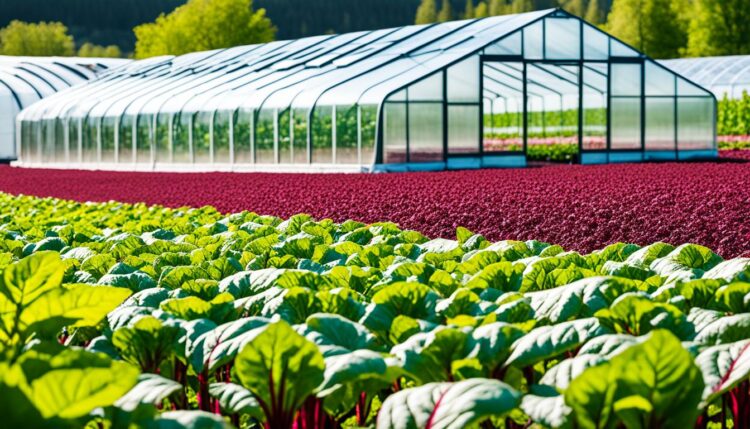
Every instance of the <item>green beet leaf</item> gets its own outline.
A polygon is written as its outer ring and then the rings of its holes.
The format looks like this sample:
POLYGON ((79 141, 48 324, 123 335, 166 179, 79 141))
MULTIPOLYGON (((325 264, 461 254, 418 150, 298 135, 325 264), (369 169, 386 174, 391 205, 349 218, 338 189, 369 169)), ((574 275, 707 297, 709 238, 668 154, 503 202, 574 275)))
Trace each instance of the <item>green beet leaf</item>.
POLYGON ((643 343, 634 345, 605 363, 589 368, 571 382, 564 395, 566 404, 573 409, 573 419, 579 428, 612 428, 620 424, 632 427, 684 428, 693 426, 699 412, 698 407, 704 387, 702 376, 691 355, 674 335, 665 330, 654 330, 643 343))
POLYGON ((137 365, 145 372, 157 372, 161 363, 173 354, 180 332, 178 327, 165 325, 159 320, 151 316, 147 316, 140 319, 131 327, 123 327, 116 330, 112 336, 112 343, 119 351, 123 359, 137 365))
POLYGON ((244 346, 242 350, 237 356, 234 370, 240 383, 254 394, 263 409, 269 427, 273 429, 290 428, 295 412, 323 381, 325 366, 324 359, 317 346, 298 334, 284 320, 269 325, 259 334, 244 346))
POLYGON ((518 406, 521 398, 520 393, 500 381, 489 379, 475 378, 453 383, 445 382, 427 384, 423 386, 402 390, 389 396, 383 404, 377 419, 377 429, 462 429, 493 417, 501 417, 518 406))

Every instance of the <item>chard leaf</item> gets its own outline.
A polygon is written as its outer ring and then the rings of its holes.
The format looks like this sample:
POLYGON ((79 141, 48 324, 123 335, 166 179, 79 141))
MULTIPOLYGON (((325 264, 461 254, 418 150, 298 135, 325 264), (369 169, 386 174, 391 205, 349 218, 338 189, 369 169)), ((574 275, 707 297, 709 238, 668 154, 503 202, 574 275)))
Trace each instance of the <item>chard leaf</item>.
POLYGON ((209 387, 209 391, 210 395, 218 400, 222 411, 227 414, 248 414, 261 420, 263 416, 263 412, 257 400, 249 390, 240 385, 232 383, 212 383, 209 387))
POLYGON ((750 339, 731 343, 712 346, 704 350, 696 357, 695 362, 701 371, 706 385, 702 395, 704 404, 708 404, 746 379, 750 376, 750 339))
POLYGON ((461 429, 471 426, 491 417, 500 417, 519 406, 521 395, 509 386, 499 381, 490 379, 475 378, 453 383, 431 383, 423 386, 402 390, 391 395, 384 402, 377 418, 377 429, 461 429))
POLYGON ((144 373, 139 376, 137 383, 133 388, 115 402, 114 405, 128 412, 134 411, 139 405, 143 404, 160 405, 164 399, 183 388, 181 384, 175 381, 156 374, 144 373))
POLYGON ((325 365, 323 358, 317 346, 298 334, 283 320, 267 326, 254 338, 246 344, 235 360, 235 371, 241 384, 252 392, 261 405, 271 427, 290 427, 295 412, 323 381, 325 365))

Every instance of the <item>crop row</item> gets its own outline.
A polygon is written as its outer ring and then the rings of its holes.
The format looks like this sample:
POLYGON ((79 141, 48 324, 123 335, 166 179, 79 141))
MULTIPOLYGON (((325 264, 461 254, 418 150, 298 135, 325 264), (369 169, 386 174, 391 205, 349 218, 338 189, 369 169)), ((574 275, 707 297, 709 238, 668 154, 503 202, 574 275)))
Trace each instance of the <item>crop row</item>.
POLYGON ((10 427, 211 428, 336 428, 340 427, 435 428, 608 427, 679 428, 717 424, 742 429, 750 428, 750 258, 725 259, 701 245, 656 243, 644 247, 619 242, 585 255, 537 241, 492 241, 459 227, 454 240, 433 239, 390 223, 335 222, 298 214, 286 220, 247 212, 224 215, 211 208, 179 209, 109 202, 100 204, 1 195, 0 239, 0 381, 4 423, 10 427))
MULTIPOLYGON (((462 225, 493 240, 508 239, 534 239, 561 244, 569 249, 587 253, 617 241, 647 244, 657 241, 677 243, 694 242, 711 248, 726 257, 750 256, 750 225, 748 218, 750 163, 666 163, 588 166, 570 165, 541 168, 368 175, 342 174, 141 173, 19 169, 0 166, 0 190, 11 193, 94 201, 118 201, 166 205, 171 207, 212 205, 225 214, 245 210, 285 217, 302 212, 340 222, 350 218, 370 223, 387 220, 434 237, 452 238, 457 226, 462 225)), ((739 156, 745 151, 732 151, 733 156, 739 156)))

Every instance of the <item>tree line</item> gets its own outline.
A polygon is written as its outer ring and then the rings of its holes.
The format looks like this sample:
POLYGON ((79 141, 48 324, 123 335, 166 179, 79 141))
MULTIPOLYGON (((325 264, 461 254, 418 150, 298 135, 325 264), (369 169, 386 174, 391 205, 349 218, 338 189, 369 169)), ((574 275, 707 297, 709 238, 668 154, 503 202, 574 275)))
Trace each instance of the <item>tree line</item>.
POLYGON ((560 6, 609 32, 655 58, 742 54, 750 54, 750 0, 356 0, 21 0, 3 0, 0 6, 0 55, 56 55, 111 56, 132 55, 139 57, 195 51, 313 35, 392 27, 414 23, 426 23, 524 12, 560 6))
POLYGON ((417 24, 472 18, 527 12, 551 6, 560 6, 569 12, 581 17, 655 58, 667 58, 750 54, 750 0, 560 0, 553 2, 538 0, 466 0, 463 7, 457 8, 453 0, 421 0, 416 12, 415 20, 417 24))

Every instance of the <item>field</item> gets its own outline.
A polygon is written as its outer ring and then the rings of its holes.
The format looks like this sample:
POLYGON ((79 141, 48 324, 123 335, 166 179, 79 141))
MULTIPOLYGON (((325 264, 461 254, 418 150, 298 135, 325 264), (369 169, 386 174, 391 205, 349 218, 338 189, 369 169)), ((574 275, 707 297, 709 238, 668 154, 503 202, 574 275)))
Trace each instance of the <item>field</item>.
POLYGON ((318 428, 356 427, 427 428, 624 427, 677 428, 718 426, 745 429, 749 421, 750 331, 750 257, 726 260, 702 245, 654 243, 647 246, 617 243, 586 255, 537 241, 492 241, 461 227, 453 239, 436 239, 386 223, 368 225, 354 221, 339 223, 298 215, 285 219, 246 212, 224 215, 212 208, 178 209, 118 203, 89 204, 0 194, 3 214, 0 350, 5 357, 0 372, 4 422, 12 427, 63 427, 318 428))
POLYGON ((205 174, 129 173, 0 168, 0 392, 4 423, 10 427, 65 428, 417 429, 634 428, 750 428, 750 165, 748 151, 724 151, 720 162, 590 166, 560 165, 541 168, 373 175, 205 174))
POLYGON ((453 237, 456 226, 464 226, 493 240, 510 239, 525 240, 534 239, 561 244, 569 249, 586 252, 620 241, 644 245, 657 241, 676 243, 692 242, 710 247, 725 257, 750 256, 750 224, 748 214, 750 163, 740 162, 749 151, 725 151, 723 163, 680 163, 595 166, 560 166, 519 170, 493 170, 408 174, 366 175, 221 174, 111 173, 0 168, 0 191, 12 193, 82 200, 161 204, 171 207, 212 205, 225 214, 244 210, 284 217, 300 213, 341 221, 352 219, 365 222, 390 221, 435 237, 453 237))

